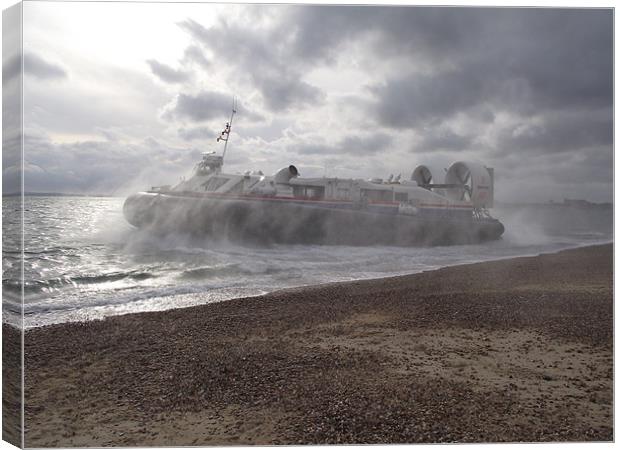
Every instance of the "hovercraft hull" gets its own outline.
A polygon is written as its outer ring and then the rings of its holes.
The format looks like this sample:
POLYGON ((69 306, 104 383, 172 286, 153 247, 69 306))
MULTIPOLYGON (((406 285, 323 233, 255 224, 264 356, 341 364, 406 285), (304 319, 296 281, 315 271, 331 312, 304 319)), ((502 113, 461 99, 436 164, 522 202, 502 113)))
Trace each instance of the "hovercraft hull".
POLYGON ((361 207, 350 202, 300 201, 278 198, 242 196, 214 196, 193 193, 171 192, 165 193, 143 192, 128 197, 123 208, 125 217, 133 226, 164 232, 182 232, 228 240, 264 244, 278 243, 289 244, 368 245, 424 246, 439 245, 470 244, 499 239, 505 230, 498 220, 490 218, 476 218, 461 213, 457 217, 443 216, 408 215, 397 212, 397 208, 375 208, 361 207))

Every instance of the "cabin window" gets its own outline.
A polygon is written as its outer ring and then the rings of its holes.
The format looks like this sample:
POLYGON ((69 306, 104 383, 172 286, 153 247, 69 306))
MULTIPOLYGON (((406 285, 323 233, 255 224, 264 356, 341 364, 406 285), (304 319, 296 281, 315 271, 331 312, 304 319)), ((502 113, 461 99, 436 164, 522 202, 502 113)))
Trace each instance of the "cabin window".
POLYGON ((229 179, 228 178, 220 177, 212 177, 203 184, 205 187, 205 191, 211 192, 215 191, 225 184, 225 183, 229 181, 229 179))
POLYGON ((325 195, 325 188, 322 186, 293 186, 293 193, 294 197, 299 198, 316 200, 323 199, 325 195))
POLYGON ((339 199, 349 199, 350 196, 349 193, 350 192, 348 188, 338 188, 336 194, 336 198, 339 199))
POLYGON ((390 190, 372 190, 368 189, 363 191, 365 196, 368 201, 387 202, 393 201, 393 192, 390 190))
POLYGON ((406 193, 397 193, 399 192, 395 193, 395 201, 398 202, 407 202, 408 200, 408 194, 406 193))

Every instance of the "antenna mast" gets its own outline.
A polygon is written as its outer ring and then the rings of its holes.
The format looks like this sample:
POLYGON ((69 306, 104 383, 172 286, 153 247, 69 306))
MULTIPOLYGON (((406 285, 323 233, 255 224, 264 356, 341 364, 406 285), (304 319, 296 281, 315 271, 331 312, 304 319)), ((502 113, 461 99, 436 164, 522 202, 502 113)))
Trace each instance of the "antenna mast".
POLYGON ((237 106, 237 100, 235 96, 233 96, 232 106, 232 110, 230 120, 226 125, 224 130, 218 138, 217 141, 223 140, 225 142, 222 157, 222 163, 225 156, 227 150, 227 146, 233 121, 234 116, 236 112, 237 106))

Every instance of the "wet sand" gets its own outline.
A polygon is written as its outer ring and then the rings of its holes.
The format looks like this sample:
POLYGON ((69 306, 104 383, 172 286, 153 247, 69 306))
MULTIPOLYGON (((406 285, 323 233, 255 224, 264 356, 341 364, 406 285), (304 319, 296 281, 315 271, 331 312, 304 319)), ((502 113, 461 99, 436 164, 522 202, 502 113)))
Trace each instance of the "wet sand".
POLYGON ((609 441, 613 439, 612 399, 613 293, 612 287, 613 245, 602 245, 546 255, 447 268, 415 275, 287 290, 260 297, 169 311, 119 316, 96 322, 56 325, 26 331, 26 375, 25 444, 34 447, 254 444, 557 441, 609 441))

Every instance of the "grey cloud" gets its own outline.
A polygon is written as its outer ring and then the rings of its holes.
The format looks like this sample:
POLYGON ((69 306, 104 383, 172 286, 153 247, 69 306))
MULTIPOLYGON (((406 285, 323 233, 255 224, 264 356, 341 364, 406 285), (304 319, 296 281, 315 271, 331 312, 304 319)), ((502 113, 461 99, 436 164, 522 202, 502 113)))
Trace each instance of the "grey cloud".
POLYGON ((295 29, 291 46, 294 54, 300 58, 312 61, 319 59, 331 60, 342 45, 349 39, 368 31, 373 22, 373 10, 376 12, 383 8, 332 6, 290 6, 282 22, 290 24, 295 29))
POLYGON ((68 77, 67 72, 58 64, 47 61, 41 57, 33 53, 27 52, 29 53, 24 53, 24 72, 28 75, 30 75, 40 79, 63 79, 68 77))
POLYGON ((360 154, 364 154, 377 153, 385 149, 391 145, 392 141, 392 137, 384 133, 377 133, 363 138, 358 135, 347 136, 340 142, 339 146, 343 151, 343 153, 360 154))
POLYGON ((3 85, 2 96, 2 122, 3 140, 14 135, 21 134, 23 105, 22 98, 21 85, 18 83, 12 83, 7 86, 3 85))
POLYGON ((502 164, 496 164, 496 185, 501 199, 536 201, 561 200, 565 198, 585 198, 594 201, 612 201, 612 192, 610 187, 613 182, 613 168, 610 163, 612 156, 612 149, 601 147, 587 154, 582 152, 533 155, 526 159, 516 153, 512 158, 512 163, 508 166, 506 156, 499 160, 502 164))
MULTIPOLYGON (((46 60, 40 56, 31 52, 26 52, 23 56, 24 74, 43 80, 55 80, 68 78, 68 74, 64 68, 58 64, 46 60)), ((22 69, 22 59, 20 53, 9 57, 3 61, 3 84, 7 83, 19 75, 22 69)))
MULTIPOLYGON (((394 128, 418 130, 435 127, 461 113, 469 115, 483 110, 487 113, 478 117, 483 122, 492 121, 496 114, 504 111, 525 116, 566 109, 589 110, 612 105, 612 45, 613 15, 611 10, 555 9, 386 7, 313 6, 297 6, 289 8, 283 21, 295 28, 292 55, 304 60, 330 62, 336 60, 349 42, 367 36, 371 37, 366 51, 371 71, 373 63, 387 65, 395 58, 409 58, 417 66, 426 66, 427 75, 415 70, 397 73, 369 88, 377 100, 367 106, 367 112, 382 125, 394 128)), ((587 121, 583 125, 593 125, 592 130, 572 131, 580 135, 575 142, 585 142, 595 136, 609 136, 608 132, 587 121)), ((425 143, 457 149, 469 142, 447 142, 445 135, 441 140, 427 139, 425 143)))
MULTIPOLYGON (((232 96, 212 91, 202 91, 194 95, 181 93, 177 97, 172 109, 166 112, 165 116, 173 118, 189 119, 198 122, 207 121, 211 119, 229 117, 232 105, 232 96)), ((242 104, 237 104, 237 111, 249 120, 262 120, 261 116, 245 108, 242 104)))
POLYGON ((497 73, 526 79, 540 95, 547 91, 552 98, 575 96, 590 101, 603 101, 609 103, 608 95, 611 83, 613 13, 611 9, 469 8, 344 6, 294 6, 289 8, 282 22, 295 30, 292 41, 293 53, 303 59, 330 59, 342 50, 343 45, 363 35, 372 35, 374 39, 370 52, 376 57, 370 59, 373 64, 386 62, 396 56, 404 56, 435 65, 446 62, 457 67, 473 63, 479 64, 479 75, 491 78, 497 73), (577 89, 566 89, 567 85, 577 89))
POLYGON ((195 127, 191 128, 178 128, 178 135, 185 141, 213 139, 217 137, 217 133, 212 130, 212 129, 204 127, 195 127))
POLYGON ((540 123, 516 125, 502 130, 497 142, 497 151, 501 153, 510 152, 566 153, 581 149, 585 151, 590 148, 602 146, 612 149, 613 141, 613 123, 611 111, 596 115, 588 111, 581 114, 561 114, 547 117, 540 123))
POLYGON ((389 147, 392 142, 392 137, 384 133, 378 133, 362 137, 358 135, 350 135, 343 138, 337 143, 333 145, 323 144, 313 144, 307 143, 291 145, 287 150, 302 154, 309 155, 313 154, 332 155, 336 154, 341 155, 345 154, 352 155, 367 155, 379 153, 389 147))
POLYGON ((550 177, 556 184, 578 184, 583 185, 599 183, 613 183, 613 167, 609 162, 612 157, 612 148, 599 147, 595 151, 584 154, 560 155, 552 161, 550 165, 555 164, 557 169, 549 172, 550 177))
POLYGON ((528 81, 534 95, 532 99, 535 105, 545 108, 584 107, 594 107, 611 106, 611 102, 613 63, 612 44, 613 15, 611 10, 592 9, 590 10, 542 10, 538 14, 533 10, 528 10, 528 14, 522 17, 522 27, 513 27, 509 35, 510 41, 499 46, 498 50, 512 51, 499 60, 505 67, 505 77, 513 73, 513 78, 522 78, 528 81))
POLYGON ((10 81, 16 78, 21 72, 21 55, 18 54, 3 58, 2 77, 3 75, 3 86, 8 85, 10 81))
POLYGON ((393 76, 384 83, 371 87, 378 100, 372 109, 381 123, 390 126, 415 128, 420 120, 442 120, 457 112, 466 112, 475 105, 490 104, 494 111, 509 111, 525 115, 566 108, 587 109, 611 106, 612 96, 612 16, 610 10, 473 9, 469 10, 435 8, 432 14, 416 7, 403 12, 402 17, 411 19, 410 27, 388 26, 383 36, 384 45, 381 50, 393 49, 429 62, 436 71, 430 75, 420 75, 413 72, 393 76), (449 62, 448 68, 442 67, 440 62, 449 62))
MULTIPOLYGON (((290 140, 279 125, 268 132, 279 158, 286 149, 302 154, 319 167, 331 159, 359 170, 357 154, 373 156, 363 160, 373 172, 407 154, 401 151, 383 159, 381 152, 393 148, 392 134, 407 146, 407 138, 430 158, 451 158, 458 151, 496 166, 500 189, 507 193, 515 186, 532 185, 531 191, 563 184, 565 178, 572 180, 571 188, 594 178, 604 195, 610 195, 612 179, 613 10, 608 9, 446 8, 345 6, 259 6, 241 7, 244 19, 249 11, 265 13, 266 20, 254 20, 249 26, 223 18, 209 29, 190 19, 179 24, 194 40, 181 57, 180 71, 152 60, 151 70, 166 82, 179 83, 194 70, 216 71, 234 83, 246 84, 259 92, 265 106, 290 122, 290 127, 303 136, 312 130, 304 129, 305 123, 318 122, 316 117, 299 112, 300 107, 317 105, 330 100, 329 114, 338 109, 344 122, 360 120, 362 132, 348 127, 345 137, 330 143, 309 139, 285 148, 290 140), (354 98, 335 95, 327 98, 305 75, 319 68, 321 76, 339 68, 365 71, 371 81, 367 91, 354 98), (478 131, 486 131, 484 145, 480 143, 478 131), (355 65, 348 59, 351 49, 355 65)), ((89 92, 70 93, 66 83, 58 83, 53 93, 44 83, 32 83, 33 98, 42 109, 25 117, 58 134, 131 124, 132 129, 169 100, 149 77, 142 77, 120 95, 111 91, 97 103, 83 102, 89 92), (126 92, 144 92, 127 100, 126 92)), ((71 186, 112 186, 128 175, 124 167, 136 171, 145 152, 152 151, 157 163, 173 171, 193 166, 182 151, 154 142, 129 147, 121 138, 116 144, 95 142, 58 145, 38 143, 31 162, 58 176, 66 176, 71 186), (105 167, 99 175, 89 170, 83 176, 74 154, 93 165, 101 158, 105 167), (68 159, 73 174, 55 165, 54 159, 68 159), (112 173, 112 166, 123 166, 123 174, 112 173), (114 156, 118 149, 130 156, 114 156), (48 160, 42 153, 49 151, 53 158, 48 160)), ((230 115, 231 95, 206 90, 199 92, 184 90, 170 104, 164 117, 180 120, 172 130, 187 142, 213 138, 207 122, 214 119, 215 133, 230 115)), ((265 136, 262 124, 250 124, 242 129, 241 143, 247 140, 249 146, 234 155, 250 155, 265 136)), ((128 77, 108 68, 104 85, 111 86, 128 77)), ((132 136, 158 133, 159 122, 139 126, 132 136)), ((246 121, 261 120, 256 111, 239 108, 246 121)), ((59 72, 40 70, 43 79, 63 79, 59 72)), ((4 68, 9 76, 20 66, 9 65, 4 68)), ((351 85, 352 97, 362 87, 351 85)), ((260 153, 266 162, 274 155, 260 153)))
MULTIPOLYGON (((10 167, 17 168, 17 174, 2 177, 2 185, 4 193, 12 193, 20 191, 21 187, 21 180, 19 170, 21 166, 22 148, 22 112, 23 104, 21 87, 20 83, 12 83, 8 80, 3 78, 2 100, 2 166, 4 170, 10 167)), ((6 76, 5 70, 12 71, 7 65, 6 61, 3 61, 3 76, 6 76)), ((7 14, 5 10, 3 18, 3 24, 7 14)), ((6 42, 6 36, 3 36, 6 42)), ((9 58, 10 61, 15 58, 9 58)), ((15 79, 15 73, 12 77, 15 79)), ((16 73, 19 74, 19 69, 16 73)))
POLYGON ((150 68, 153 74, 163 81, 167 83, 182 83, 186 81, 190 78, 190 73, 182 70, 173 69, 173 68, 165 64, 159 62, 155 60, 151 59, 146 61, 150 68))
POLYGON ((190 33, 190 34, 198 40, 202 42, 207 42, 211 36, 208 29, 192 19, 186 19, 186 20, 179 22, 178 26, 190 33))
POLYGON ((7 8, 2 11, 2 22, 3 26, 2 33, 2 47, 3 79, 3 87, 9 84, 11 80, 15 79, 20 72, 20 68, 21 64, 19 54, 22 49, 23 26, 22 13, 22 4, 20 3, 7 8))
POLYGON ((223 94, 212 92, 201 92, 194 96, 182 93, 177 96, 176 104, 174 110, 174 114, 179 117, 183 117, 191 119, 195 121, 204 121, 225 116, 230 112, 232 103, 231 98, 223 94))
POLYGON ((459 134, 446 127, 439 127, 424 131, 422 139, 415 147, 414 151, 417 152, 440 151, 452 151, 468 149, 474 140, 472 136, 459 134))
POLYGON ((403 76, 399 78, 390 80, 384 84, 370 89, 379 100, 374 104, 370 105, 370 111, 382 125, 397 128, 415 128, 425 125, 428 121, 437 120, 445 120, 458 111, 465 110, 475 106, 491 90, 491 86, 485 84, 483 80, 473 74, 465 74, 457 72, 448 72, 433 76, 403 76))
POLYGON ((263 94, 267 107, 275 111, 282 111, 293 105, 309 105, 316 104, 323 96, 322 92, 317 88, 301 80, 293 75, 281 74, 272 76, 264 75, 259 75, 255 77, 258 84, 263 94))
POLYGON ((230 25, 225 22, 211 28, 206 28, 189 18, 178 25, 195 39, 216 54, 217 59, 237 66, 237 73, 249 77, 261 93, 267 107, 275 111, 285 110, 293 106, 300 106, 318 103, 323 97, 321 91, 303 80, 301 61, 293 59, 289 52, 289 38, 287 29, 277 27, 270 31, 249 29, 230 25))
POLYGON ((463 45, 471 45, 477 41, 478 36, 471 33, 496 20, 496 9, 461 8, 357 6, 324 6, 311 5, 290 7, 283 22, 295 27, 295 34, 292 46, 296 54, 304 58, 333 60, 346 41, 359 38, 361 35, 374 34, 374 49, 379 61, 388 56, 401 54, 405 51, 420 54, 448 53, 452 56, 458 55, 463 45))
POLYGON ((21 180, 19 171, 21 167, 22 145, 22 137, 21 130, 17 129, 13 129, 7 130, 3 125, 2 152, 2 165, 3 169, 2 188, 4 193, 13 193, 21 191, 21 180), (13 173, 9 172, 7 177, 6 169, 12 168, 13 173))
POLYGON ((328 155, 334 153, 336 149, 336 146, 331 146, 324 144, 314 143, 316 144, 309 143, 305 143, 301 144, 290 145, 286 151, 309 155, 310 154, 323 154, 328 155))
POLYGON ((42 136, 31 135, 27 133, 25 137, 25 146, 28 150, 25 156, 27 171, 24 178, 24 187, 26 191, 43 192, 69 192, 114 194, 137 179, 142 185, 135 188, 144 188, 150 185, 165 182, 175 182, 179 175, 190 171, 199 153, 196 149, 180 149, 164 145, 153 139, 148 139, 139 145, 105 141, 81 141, 70 143, 55 143, 42 136))
POLYGON ((108 141, 116 142, 120 140, 121 135, 120 137, 119 133, 112 129, 107 129, 99 127, 95 130, 99 133, 108 141))
POLYGON ((377 57, 374 61, 379 63, 389 57, 405 53, 419 55, 435 55, 441 52, 442 56, 459 57, 464 46, 472 47, 479 44, 481 37, 477 32, 482 26, 487 27, 495 21, 499 9, 416 7, 380 6, 309 5, 290 7, 283 21, 295 28, 293 43, 294 53, 307 59, 332 61, 342 49, 343 45, 364 35, 372 35, 374 40, 370 42, 371 50, 377 57))
POLYGON ((188 62, 192 62, 197 64, 205 69, 210 68, 211 64, 210 63, 205 56, 203 52, 199 47, 195 45, 190 45, 192 46, 187 47, 184 53, 183 62, 187 63, 188 62))

